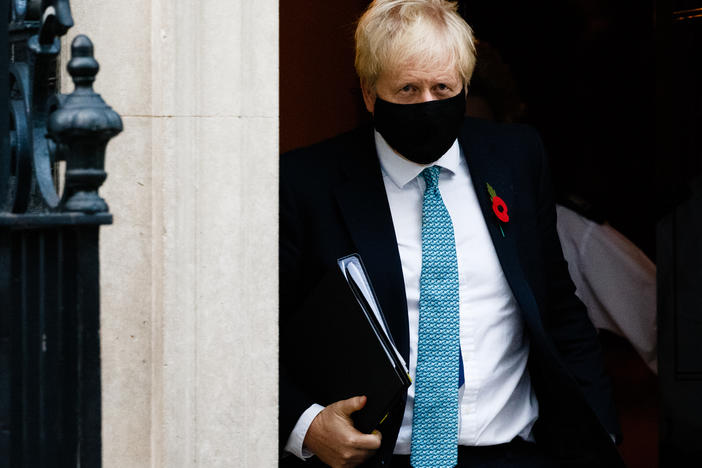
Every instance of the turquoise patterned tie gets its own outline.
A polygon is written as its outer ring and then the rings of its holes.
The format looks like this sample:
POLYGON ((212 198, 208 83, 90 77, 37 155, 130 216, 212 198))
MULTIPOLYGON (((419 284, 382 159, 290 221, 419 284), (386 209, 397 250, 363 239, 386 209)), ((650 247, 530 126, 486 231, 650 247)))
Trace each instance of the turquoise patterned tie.
POLYGON ((459 346, 459 284, 454 234, 451 219, 438 189, 439 167, 434 166, 423 170, 422 175, 426 183, 422 213, 422 264, 420 284, 418 347, 411 447, 411 465, 416 468, 433 467, 448 468, 457 464, 458 416, 459 346))

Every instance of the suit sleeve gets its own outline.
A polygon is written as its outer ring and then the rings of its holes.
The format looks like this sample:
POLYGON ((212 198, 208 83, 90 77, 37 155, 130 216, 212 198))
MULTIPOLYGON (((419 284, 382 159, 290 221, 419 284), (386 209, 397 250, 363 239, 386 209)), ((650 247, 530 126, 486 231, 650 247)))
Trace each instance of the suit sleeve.
POLYGON ((295 329, 292 317, 298 303, 301 289, 300 279, 302 274, 303 227, 298 213, 293 184, 296 178, 289 161, 282 154, 280 168, 279 262, 279 327, 280 331, 279 338, 279 449, 282 454, 288 438, 299 418, 314 402, 295 383, 298 376, 294 375, 284 357, 287 349, 294 345, 295 329))
POLYGON ((540 161, 538 169, 537 219, 542 251, 545 258, 547 304, 544 325, 564 363, 583 391, 585 397, 597 415, 606 430, 620 440, 621 434, 612 398, 610 381, 604 370, 600 344, 594 327, 588 317, 585 307, 575 295, 575 287, 570 277, 556 229, 556 212, 550 173, 546 156, 540 138, 534 133, 534 147, 540 161))

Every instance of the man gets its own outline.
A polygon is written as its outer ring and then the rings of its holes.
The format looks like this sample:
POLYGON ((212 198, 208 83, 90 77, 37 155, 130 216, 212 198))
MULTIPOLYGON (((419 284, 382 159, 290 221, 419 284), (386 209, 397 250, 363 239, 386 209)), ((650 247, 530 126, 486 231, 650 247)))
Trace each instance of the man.
POLYGON ((619 432, 595 332, 575 295, 556 235, 555 212, 544 154, 539 138, 531 129, 464 119, 465 95, 475 61, 472 33, 451 2, 443 0, 375 0, 359 21, 356 36, 356 63, 366 107, 373 114, 374 128, 363 128, 281 157, 281 351, 280 406, 281 465, 325 463, 332 466, 355 466, 363 462, 394 466, 540 467, 545 466, 622 466, 612 440, 619 432), (360 252, 397 346, 408 363, 413 383, 401 405, 394 408, 376 432, 361 435, 353 426, 350 415, 366 403, 363 395, 322 407, 302 390, 306 375, 290 372, 284 360, 286 349, 295 345, 296 323, 289 319, 322 276, 343 256, 360 252))

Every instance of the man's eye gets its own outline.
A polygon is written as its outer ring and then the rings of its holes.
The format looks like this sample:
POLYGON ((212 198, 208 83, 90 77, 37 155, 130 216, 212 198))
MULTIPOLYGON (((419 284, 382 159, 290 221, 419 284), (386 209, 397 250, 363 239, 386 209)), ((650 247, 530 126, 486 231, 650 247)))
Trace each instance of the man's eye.
POLYGON ((444 91, 442 90, 446 90, 450 89, 444 84, 442 83, 438 85, 438 89, 444 91))
POLYGON ((412 86, 410 85, 406 85, 400 89, 402 90, 400 91, 405 92, 410 92, 412 90, 412 86))

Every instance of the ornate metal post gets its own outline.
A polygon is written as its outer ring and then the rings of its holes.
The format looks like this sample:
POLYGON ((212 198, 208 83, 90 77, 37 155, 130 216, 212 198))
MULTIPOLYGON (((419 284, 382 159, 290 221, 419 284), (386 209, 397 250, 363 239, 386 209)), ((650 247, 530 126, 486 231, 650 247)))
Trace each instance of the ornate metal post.
POLYGON ((113 222, 107 206, 96 191, 106 178, 104 167, 105 148, 110 138, 122 130, 121 118, 91 89, 99 66, 93 57, 93 45, 87 37, 79 36, 74 40, 68 68, 76 88, 70 95, 57 94, 57 57, 60 50, 60 38, 73 24, 68 0, 12 0, 9 27, 9 134, 6 147, 0 147, 0 311, 3 327, 0 334, 0 362, 10 361, 10 375, 1 374, 0 396, 2 404, 10 403, 9 418, 0 411, 0 461, 8 460, 11 467, 101 467, 101 405, 99 337, 99 226, 113 222), (57 189, 64 162, 65 174, 62 194, 57 189))
POLYGON ((81 35, 75 38, 72 45, 72 57, 67 66, 75 84, 75 90, 51 116, 48 125, 49 135, 55 142, 67 160, 64 197, 61 208, 65 211, 89 214, 107 212, 108 208, 104 200, 97 195, 97 190, 107 176, 104 170, 104 158, 106 146, 110 138, 122 131, 122 123, 119 115, 106 105, 100 96, 93 91, 92 86, 99 67, 97 62, 93 57, 93 44, 87 36, 81 35))

